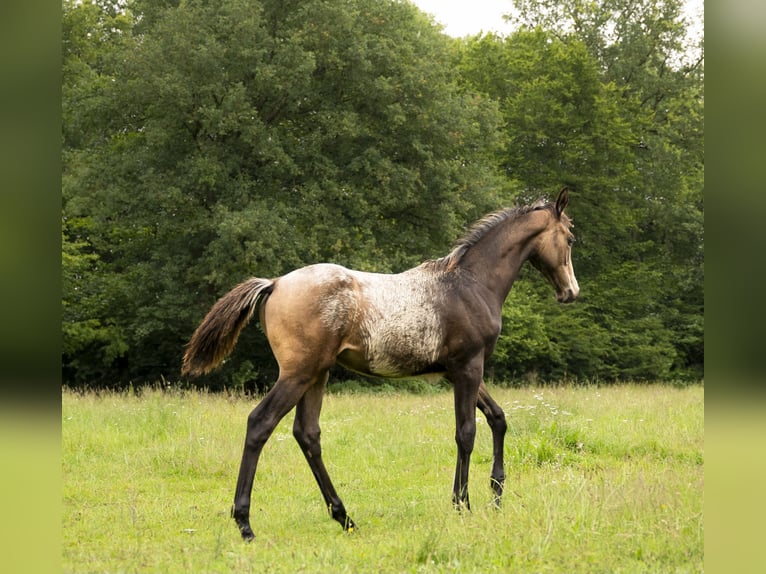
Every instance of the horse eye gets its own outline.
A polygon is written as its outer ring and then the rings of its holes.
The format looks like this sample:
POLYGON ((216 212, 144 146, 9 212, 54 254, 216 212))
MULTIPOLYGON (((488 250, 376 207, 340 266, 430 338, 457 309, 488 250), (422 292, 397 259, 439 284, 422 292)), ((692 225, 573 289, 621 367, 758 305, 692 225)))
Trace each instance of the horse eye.
POLYGON ((570 247, 575 241, 575 238, 571 236, 567 238, 567 242, 570 247))

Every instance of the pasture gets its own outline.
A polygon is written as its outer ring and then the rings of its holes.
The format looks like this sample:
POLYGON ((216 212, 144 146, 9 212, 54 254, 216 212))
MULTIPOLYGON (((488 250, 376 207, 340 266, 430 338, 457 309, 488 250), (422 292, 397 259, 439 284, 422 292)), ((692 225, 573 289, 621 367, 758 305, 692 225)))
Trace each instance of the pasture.
POLYGON ((65 390, 62 396, 62 572, 239 572, 269 573, 322 572, 554 572, 581 573, 703 572, 704 388, 700 385, 681 388, 657 384, 639 385, 505 389, 490 386, 491 393, 506 412, 508 427, 505 449, 507 481, 502 509, 493 509, 489 479, 492 457, 491 433, 477 410, 477 434, 470 472, 471 512, 454 512, 450 498, 456 453, 452 393, 443 389, 424 394, 328 393, 321 416, 324 461, 357 529, 348 535, 328 516, 317 485, 292 434, 292 413, 282 421, 263 451, 254 483, 251 518, 256 540, 245 544, 229 514, 242 450, 246 417, 256 402, 244 396, 175 390, 128 393, 80 394, 65 390))

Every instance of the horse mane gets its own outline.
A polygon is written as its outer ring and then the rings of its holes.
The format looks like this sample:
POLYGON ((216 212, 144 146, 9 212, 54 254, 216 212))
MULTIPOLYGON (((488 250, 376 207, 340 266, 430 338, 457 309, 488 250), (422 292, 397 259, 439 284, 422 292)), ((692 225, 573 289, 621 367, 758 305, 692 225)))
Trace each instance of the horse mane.
POLYGON ((430 267, 444 271, 451 271, 461 260, 467 251, 499 226, 505 223, 518 218, 530 212, 545 208, 550 205, 543 200, 539 200, 530 205, 506 208, 488 214, 473 224, 463 236, 455 243, 451 252, 447 255, 441 258, 424 262, 430 267))

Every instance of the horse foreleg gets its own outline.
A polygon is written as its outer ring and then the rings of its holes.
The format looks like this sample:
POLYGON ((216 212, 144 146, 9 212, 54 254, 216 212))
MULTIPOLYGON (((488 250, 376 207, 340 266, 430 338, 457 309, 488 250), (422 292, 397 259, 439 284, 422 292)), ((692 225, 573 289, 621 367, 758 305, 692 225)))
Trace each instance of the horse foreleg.
POLYGON ((480 361, 472 366, 468 365, 456 373, 450 373, 449 377, 454 386, 454 399, 455 403, 457 458, 455 474, 453 485, 453 503, 457 509, 464 508, 470 511, 470 505, 468 491, 468 482, 470 459, 474 444, 476 431, 475 412, 477 407, 478 391, 482 379, 483 365, 480 361))
POLYGON ((335 490, 325 466, 323 462, 320 435, 319 419, 325 387, 328 376, 326 372, 322 379, 307 390, 297 405, 296 414, 293 429, 294 436, 302 450, 319 487, 331 517, 341 524, 345 531, 352 532, 356 526, 347 513, 343 503, 335 490))
POLYGON ((478 403, 478 407, 486 417, 487 422, 491 429, 493 436, 493 465, 491 473, 491 485, 495 494, 494 499, 494 503, 499 508, 503 492, 505 479, 504 464, 504 441, 507 425, 504 412, 500 406, 491 397, 483 381, 479 386, 478 403))
POLYGON ((253 410, 249 415, 247 421, 247 430, 242 458, 236 488, 232 513, 243 539, 247 541, 252 540, 254 536, 249 520, 250 502, 253 483, 258 461, 263 447, 280 421, 297 403, 306 390, 306 385, 299 380, 280 379, 266 396, 253 410))

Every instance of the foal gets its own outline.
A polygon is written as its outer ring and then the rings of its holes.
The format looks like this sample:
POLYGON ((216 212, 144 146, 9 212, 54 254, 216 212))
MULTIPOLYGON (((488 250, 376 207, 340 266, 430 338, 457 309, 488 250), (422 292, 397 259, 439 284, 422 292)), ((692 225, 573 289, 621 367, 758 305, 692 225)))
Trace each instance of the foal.
POLYGON ((524 262, 528 259, 554 287, 558 301, 568 304, 578 296, 579 288, 572 268, 570 219, 564 214, 569 192, 564 187, 554 203, 498 211, 479 221, 448 255, 397 274, 379 274, 354 271, 331 263, 306 266, 274 279, 251 278, 233 288, 216 302, 190 339, 184 356, 182 374, 198 375, 210 372, 231 352, 240 333, 256 311, 279 367, 278 382, 248 416, 246 437, 232 512, 244 540, 255 538, 249 521, 251 492, 260 452, 281 419, 296 407, 293 432, 314 475, 332 517, 348 532, 355 527, 335 489, 323 463, 318 422, 329 370, 336 363, 361 374, 389 377, 443 376, 453 384, 456 422, 457 460, 452 493, 455 506, 470 508, 468 492, 469 465, 475 437, 475 408, 482 410, 493 433, 493 464, 490 481, 498 504, 504 487, 503 445, 506 429, 505 414, 490 396, 483 382, 484 362, 492 353, 501 329, 501 308, 524 262))

